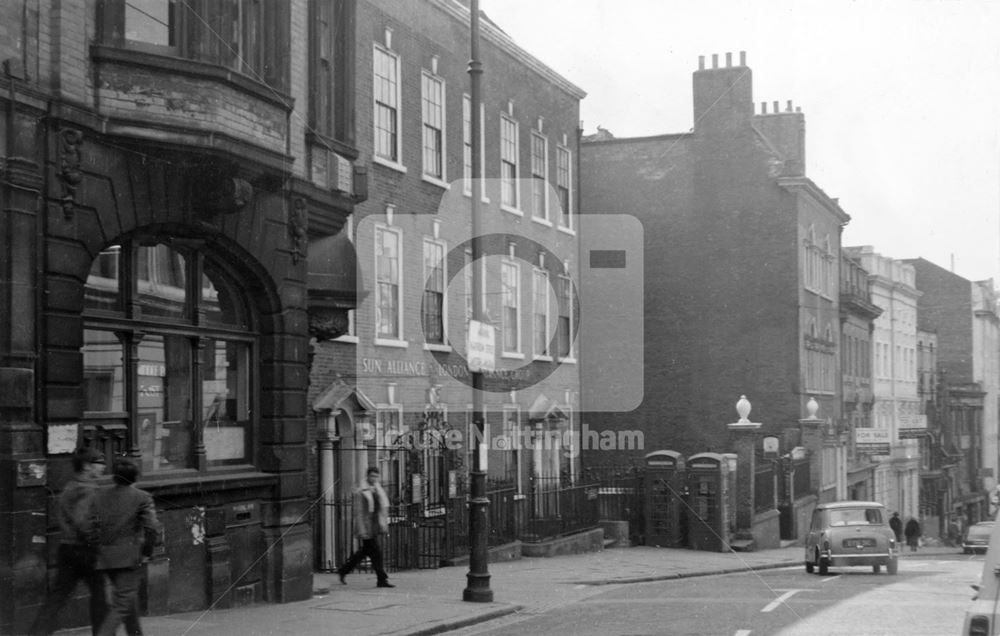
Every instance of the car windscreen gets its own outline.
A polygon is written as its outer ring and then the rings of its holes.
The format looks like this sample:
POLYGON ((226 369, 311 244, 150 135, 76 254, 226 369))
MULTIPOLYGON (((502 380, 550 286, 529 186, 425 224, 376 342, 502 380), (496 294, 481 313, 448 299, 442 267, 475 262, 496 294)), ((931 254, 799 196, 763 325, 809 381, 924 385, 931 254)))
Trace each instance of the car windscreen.
POLYGON ((839 509, 834 509, 829 511, 829 525, 834 526, 857 525, 879 525, 883 523, 881 510, 874 508, 843 508, 839 509))

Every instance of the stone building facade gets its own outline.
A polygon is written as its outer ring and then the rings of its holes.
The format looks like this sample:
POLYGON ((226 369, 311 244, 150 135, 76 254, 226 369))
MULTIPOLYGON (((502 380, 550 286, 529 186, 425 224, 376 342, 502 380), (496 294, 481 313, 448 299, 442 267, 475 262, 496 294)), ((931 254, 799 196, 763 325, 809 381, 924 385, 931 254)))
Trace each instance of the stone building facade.
MULTIPOLYGON (((344 25, 353 21, 353 1, 308 2, 190 2, 68 0, 60 3, 8 2, 1 7, 0 147, 0 264, 0 471, 0 633, 19 632, 34 616, 45 596, 59 536, 50 505, 70 475, 69 455, 77 446, 96 446, 109 457, 129 455, 143 467, 139 486, 152 493, 164 528, 164 543, 146 567, 141 607, 150 614, 310 598, 312 591, 312 540, 308 517, 306 429, 309 337, 345 322, 356 288, 334 285, 355 270, 326 267, 311 278, 310 260, 326 237, 336 234, 364 191, 363 173, 354 169, 353 120, 340 95, 351 86, 344 25)), ((62 617, 63 625, 86 623, 85 603, 76 600, 62 617)))

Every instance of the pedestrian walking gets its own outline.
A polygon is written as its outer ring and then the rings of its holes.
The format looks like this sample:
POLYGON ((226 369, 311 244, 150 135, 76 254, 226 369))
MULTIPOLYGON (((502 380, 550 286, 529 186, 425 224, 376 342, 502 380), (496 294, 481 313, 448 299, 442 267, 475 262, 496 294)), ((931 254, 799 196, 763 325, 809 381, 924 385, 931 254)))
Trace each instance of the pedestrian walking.
POLYGON ((910 548, 911 552, 917 551, 921 530, 919 522, 914 518, 911 517, 907 522, 904 531, 907 544, 910 548))
POLYGON ((382 553, 379 544, 379 535, 388 533, 388 498, 379 481, 380 475, 378 468, 370 467, 367 471, 365 481, 356 489, 354 499, 354 515, 355 533, 362 541, 361 547, 337 570, 341 583, 346 584, 346 576, 367 556, 377 577, 377 587, 391 588, 396 586, 389 583, 383 567, 382 553))
POLYGON ((901 545, 903 540, 903 525, 898 512, 893 512, 892 516, 889 521, 889 525, 895 536, 897 545, 901 545))
POLYGON ((99 535, 96 568, 105 573, 112 587, 110 606, 98 632, 98 636, 114 636, 119 624, 124 623, 128 636, 141 636, 142 632, 138 612, 138 593, 141 576, 141 565, 144 558, 149 556, 159 539, 160 525, 156 517, 154 503, 150 494, 134 486, 139 474, 138 466, 131 459, 121 458, 115 461, 113 468, 113 484, 99 490, 95 497, 94 508, 99 528, 99 535))
POLYGON ((94 544, 96 539, 96 526, 93 514, 93 502, 98 487, 96 481, 104 471, 105 461, 103 454, 89 447, 77 449, 72 456, 73 476, 61 492, 57 500, 55 513, 61 531, 60 542, 57 549, 57 571, 54 585, 29 632, 33 636, 47 636, 55 631, 59 613, 75 590, 79 581, 84 581, 90 592, 89 608, 92 632, 95 636, 107 610, 104 595, 104 576, 95 569, 96 551, 94 544))

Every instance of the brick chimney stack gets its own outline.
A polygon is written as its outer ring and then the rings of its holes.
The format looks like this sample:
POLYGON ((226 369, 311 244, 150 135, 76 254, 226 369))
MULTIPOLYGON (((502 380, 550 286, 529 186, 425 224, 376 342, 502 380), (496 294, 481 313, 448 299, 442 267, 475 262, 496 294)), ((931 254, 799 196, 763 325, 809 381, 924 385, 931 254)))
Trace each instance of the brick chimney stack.
POLYGON ((711 68, 705 68, 705 56, 699 56, 699 69, 693 73, 694 128, 696 132, 725 132, 746 127, 753 117, 752 76, 750 69, 746 65, 746 52, 740 51, 738 65, 732 65, 732 53, 725 53, 725 66, 719 67, 719 54, 713 54, 711 68))
POLYGON ((786 108, 782 111, 779 107, 779 101, 775 100, 773 104, 773 112, 768 112, 767 102, 761 102, 760 114, 756 115, 753 120, 754 125, 778 150, 781 154, 784 162, 783 175, 788 176, 805 176, 805 129, 804 116, 799 108, 795 107, 790 99, 786 101, 786 108))

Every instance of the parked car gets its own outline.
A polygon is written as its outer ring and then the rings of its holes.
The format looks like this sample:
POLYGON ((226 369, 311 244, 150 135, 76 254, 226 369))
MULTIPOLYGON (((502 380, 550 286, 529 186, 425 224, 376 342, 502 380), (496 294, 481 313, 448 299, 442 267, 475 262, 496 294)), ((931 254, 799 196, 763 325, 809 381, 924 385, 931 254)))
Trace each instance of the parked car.
POLYGON ((805 542, 804 567, 809 574, 817 570, 820 575, 827 575, 829 567, 858 566, 871 566, 874 573, 879 573, 884 565, 889 574, 896 575, 898 568, 898 547, 894 533, 888 524, 888 515, 883 505, 877 502, 857 501, 841 501, 817 505, 813 513, 809 530, 805 542))
POLYGON ((991 533, 994 525, 994 521, 985 521, 969 526, 963 539, 962 546, 964 554, 971 554, 977 552, 986 552, 988 547, 991 533))
POLYGON ((1000 524, 992 523, 990 530, 989 543, 981 572, 979 584, 973 586, 977 592, 972 603, 966 611, 963 628, 961 634, 965 636, 990 636, 1000 632, 1000 607, 997 602, 1000 597, 1000 524))

